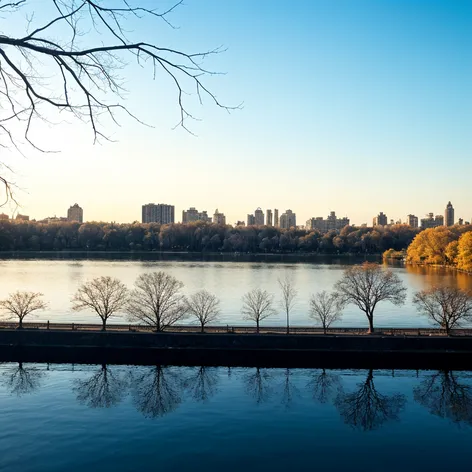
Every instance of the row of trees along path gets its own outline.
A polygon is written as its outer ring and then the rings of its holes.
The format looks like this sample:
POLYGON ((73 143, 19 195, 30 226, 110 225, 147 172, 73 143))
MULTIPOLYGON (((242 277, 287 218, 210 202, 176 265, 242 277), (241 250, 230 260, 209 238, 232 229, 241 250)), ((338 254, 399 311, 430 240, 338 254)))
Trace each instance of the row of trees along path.
MULTIPOLYGON (((106 329, 108 319, 120 312, 126 312, 130 321, 149 326, 158 332, 164 330, 185 319, 192 317, 198 321, 203 333, 206 325, 217 320, 220 314, 220 301, 217 296, 203 289, 186 297, 182 291, 185 285, 174 277, 162 271, 140 275, 135 282, 133 289, 129 290, 120 280, 107 276, 98 277, 81 285, 72 299, 73 310, 89 310, 96 313, 102 320, 102 329, 106 329)), ((356 305, 367 317, 370 333, 374 332, 374 312, 380 302, 390 302, 396 305, 404 305, 406 298, 406 289, 397 274, 373 262, 347 268, 331 293, 324 291, 313 294, 309 301, 309 314, 325 331, 336 321, 340 321, 343 308, 350 303, 356 305)), ((450 330, 472 319, 472 293, 454 287, 440 286, 417 292, 412 300, 419 311, 450 334, 450 330)), ((260 288, 256 288, 243 295, 241 312, 245 320, 255 321, 258 334, 262 321, 275 314, 274 295, 260 288)), ((41 293, 17 291, 4 300, 0 300, 0 308, 8 317, 19 318, 19 328, 23 328, 23 320, 28 315, 47 306, 41 293)), ((281 295, 280 303, 286 316, 288 334, 291 313, 296 303, 297 293, 292 278, 279 279, 281 295)))

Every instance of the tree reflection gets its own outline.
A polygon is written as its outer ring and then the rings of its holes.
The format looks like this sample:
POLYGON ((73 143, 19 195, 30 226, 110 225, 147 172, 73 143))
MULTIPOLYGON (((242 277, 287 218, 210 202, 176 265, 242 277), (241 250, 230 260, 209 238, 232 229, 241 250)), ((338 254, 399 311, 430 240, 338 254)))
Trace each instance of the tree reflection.
POLYGON ((217 390, 218 376, 216 369, 203 366, 194 369, 190 376, 185 380, 185 386, 188 390, 190 394, 195 400, 205 402, 215 394, 217 390))
POLYGON ((340 376, 322 369, 321 371, 316 371, 307 386, 312 392, 313 398, 320 403, 325 403, 334 399, 336 394, 338 393, 341 388, 340 376))
POLYGON ((20 396, 31 393, 39 387, 44 374, 45 373, 35 368, 25 368, 22 362, 19 362, 17 366, 12 364, 10 369, 7 370, 4 374, 6 377, 6 384, 11 394, 14 394, 20 397, 20 396))
POLYGON ((282 387, 283 392, 282 395, 282 403, 286 408, 290 408, 291 405, 294 399, 300 396, 300 392, 298 388, 293 381, 293 374, 292 369, 286 368, 283 374, 284 378, 283 380, 282 387))
POLYGON ((428 409, 430 413, 458 424, 463 423, 472 425, 472 386, 460 382, 458 375, 451 371, 444 370, 428 376, 420 385, 414 388, 414 399, 423 406, 428 409))
POLYGON ((263 403, 268 401, 273 392, 273 389, 271 385, 272 377, 266 369, 262 369, 257 366, 254 371, 248 374, 244 378, 244 383, 246 392, 252 397, 254 398, 257 404, 263 403))
POLYGON ((127 387, 127 383, 120 375, 113 372, 107 365, 103 364, 89 379, 75 379, 73 389, 77 395, 77 401, 92 408, 108 408, 117 404, 122 400, 127 387))
POLYGON ((385 395, 379 393, 375 387, 373 373, 374 370, 370 369, 364 382, 358 384, 358 390, 350 393, 339 392, 335 400, 335 404, 345 422, 355 428, 365 431, 373 430, 379 427, 384 423, 391 420, 398 420, 399 415, 405 406, 406 400, 405 396, 401 394, 385 395))
POLYGON ((132 382, 132 393, 134 402, 138 410, 146 417, 154 418, 163 416, 175 410, 182 401, 181 395, 181 391, 183 384, 183 380, 177 371, 170 367, 166 366, 153 366, 155 367, 141 369, 138 373, 132 372, 131 376, 132 382))

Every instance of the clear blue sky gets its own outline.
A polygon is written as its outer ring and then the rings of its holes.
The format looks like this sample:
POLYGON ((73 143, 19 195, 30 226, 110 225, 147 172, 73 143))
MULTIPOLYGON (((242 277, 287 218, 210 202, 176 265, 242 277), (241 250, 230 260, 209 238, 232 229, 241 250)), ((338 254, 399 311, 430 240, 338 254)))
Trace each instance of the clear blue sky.
MULTIPOLYGON (((175 204, 178 217, 189 205, 212 212, 217 208, 225 213, 230 224, 258 207, 295 210, 300 225, 311 216, 325 216, 332 210, 358 224, 370 221, 381 210, 390 218, 404 220, 407 214, 443 213, 449 199, 456 208, 456 217, 471 219, 472 209, 472 1, 443 0, 312 0, 308 1, 186 0, 170 17, 179 28, 173 31, 161 23, 145 22, 131 37, 143 37, 165 46, 179 47, 190 52, 223 45, 228 51, 208 61, 208 67, 228 73, 206 82, 224 103, 232 105, 244 102, 244 108, 229 115, 206 101, 204 107, 192 106, 192 111, 204 121, 189 124, 198 138, 172 126, 179 120, 172 84, 162 76, 152 82, 150 69, 139 73, 134 66, 126 73, 129 109, 155 127, 150 129, 123 118, 121 127, 108 129, 117 142, 93 146, 89 130, 73 124, 41 130, 41 137, 62 150, 61 154, 30 154, 27 161, 17 156, 10 161, 17 172, 16 180, 25 191, 18 195, 23 206, 20 211, 37 218, 55 214, 64 215, 69 205, 78 202, 84 209, 86 219, 125 221, 140 219, 141 204, 150 202, 175 204)), ((156 1, 144 0, 144 5, 155 6, 156 1)))

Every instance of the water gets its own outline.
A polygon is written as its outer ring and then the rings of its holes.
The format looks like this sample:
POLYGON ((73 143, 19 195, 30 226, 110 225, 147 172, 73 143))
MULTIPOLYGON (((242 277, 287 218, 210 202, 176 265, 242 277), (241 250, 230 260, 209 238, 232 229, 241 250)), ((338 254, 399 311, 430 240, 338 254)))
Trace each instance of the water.
MULTIPOLYGON (((339 258, 327 263, 294 263, 175 261, 99 260, 0 260, 0 299, 16 289, 42 292, 49 305, 47 310, 38 313, 31 321, 74 322, 99 322, 98 318, 90 312, 72 312, 70 300, 80 284, 87 280, 103 275, 117 277, 131 287, 137 276, 146 272, 164 270, 184 282, 186 294, 204 288, 216 294, 221 300, 222 313, 217 323, 225 325, 248 325, 240 313, 242 294, 256 287, 263 288, 274 294, 279 314, 263 322, 267 325, 285 325, 285 319, 278 302, 280 295, 277 279, 288 274, 292 276, 299 294, 296 305, 291 317, 291 325, 305 326, 313 323, 308 316, 308 301, 311 294, 321 290, 331 290, 336 281, 340 278, 347 265, 339 264, 339 258)), ((434 284, 451 284, 466 288, 472 288, 472 277, 443 269, 406 266, 393 268, 408 288, 408 298, 405 307, 396 307, 388 303, 380 304, 376 310, 376 325, 380 327, 429 327, 427 319, 418 316, 411 304, 413 293, 434 284)), ((336 325, 349 326, 366 326, 366 317, 352 305, 344 310, 343 319, 336 325)), ((127 322, 125 315, 119 314, 112 322, 123 323, 127 322)))
POLYGON ((28 472, 45 471, 124 471, 147 470, 180 471, 285 471, 289 470, 412 471, 469 470, 472 433, 472 376, 470 372, 353 370, 274 369, 238 368, 51 365, 7 363, 0 365, 0 470, 28 472))

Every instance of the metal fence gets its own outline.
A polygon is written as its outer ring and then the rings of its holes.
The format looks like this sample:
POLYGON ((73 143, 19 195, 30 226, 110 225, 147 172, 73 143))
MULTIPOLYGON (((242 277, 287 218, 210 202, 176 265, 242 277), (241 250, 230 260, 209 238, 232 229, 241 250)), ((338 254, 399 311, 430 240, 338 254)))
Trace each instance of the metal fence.
MULTIPOLYGON (((101 324, 67 323, 39 322, 23 322, 23 329, 33 330, 99 331, 103 330, 101 324)), ((375 329, 376 335, 393 336, 440 336, 446 334, 445 330, 437 328, 384 328, 380 327, 375 329)), ((256 334, 256 326, 251 326, 212 325, 214 326, 205 326, 204 333, 225 333, 248 334, 256 334)), ((155 328, 151 326, 131 324, 107 324, 106 331, 123 332, 154 332, 155 328)), ((353 327, 327 328, 327 335, 362 335, 367 334, 367 328, 353 327)), ((290 334, 304 335, 323 334, 323 329, 319 327, 298 326, 294 326, 289 329, 290 334)), ((164 330, 164 332, 175 333, 197 333, 201 331, 201 327, 197 325, 175 325, 164 330)), ((260 326, 260 334, 287 334, 287 328, 283 326, 260 326)), ((472 329, 455 329, 450 332, 455 336, 472 336, 472 329)), ((0 329, 14 329, 18 328, 18 322, 0 322, 0 329)))

